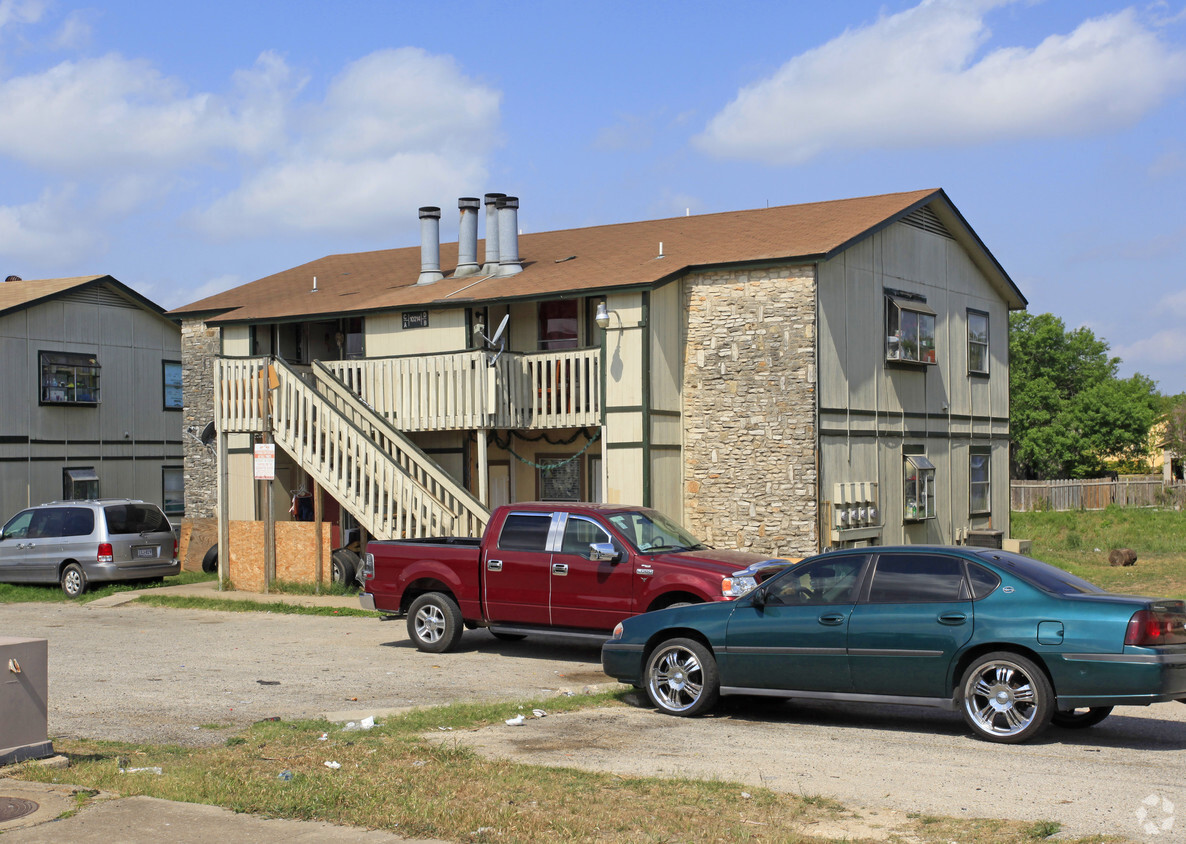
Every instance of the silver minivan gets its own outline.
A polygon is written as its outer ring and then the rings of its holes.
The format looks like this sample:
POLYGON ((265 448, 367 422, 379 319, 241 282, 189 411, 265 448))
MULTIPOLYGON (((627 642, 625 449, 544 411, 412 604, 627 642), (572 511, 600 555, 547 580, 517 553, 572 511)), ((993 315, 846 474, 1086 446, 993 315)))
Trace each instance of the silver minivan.
POLYGON ((176 537, 166 516, 155 504, 133 499, 98 499, 50 502, 21 511, 10 519, 0 531, 0 583, 59 583, 66 596, 76 597, 82 594, 90 582, 158 579, 180 573, 176 537))

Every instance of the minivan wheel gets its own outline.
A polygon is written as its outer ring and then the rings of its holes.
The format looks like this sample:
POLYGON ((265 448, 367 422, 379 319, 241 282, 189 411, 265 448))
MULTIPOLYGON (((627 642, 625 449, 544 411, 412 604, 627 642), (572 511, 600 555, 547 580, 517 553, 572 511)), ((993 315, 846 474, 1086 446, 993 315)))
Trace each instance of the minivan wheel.
POLYGON ((202 571, 206 573, 213 573, 217 571, 218 567, 218 545, 216 544, 209 548, 203 557, 202 562, 202 571))
POLYGON ((973 662, 964 673, 961 688, 962 707, 965 720, 979 737, 998 743, 1020 743, 1034 737, 1050 724, 1054 711, 1054 692, 1043 670, 1027 658, 1008 652, 994 652, 982 656, 973 662))
POLYGON ((63 593, 70 598, 77 598, 85 592, 87 587, 87 579, 82 567, 76 563, 70 563, 64 567, 61 574, 60 583, 63 593))
POLYGON ((456 602, 448 595, 438 592, 430 592, 421 595, 414 600, 408 611, 407 626, 409 637, 419 650, 431 653, 442 653, 453 649, 460 639, 464 628, 461 612, 456 602))

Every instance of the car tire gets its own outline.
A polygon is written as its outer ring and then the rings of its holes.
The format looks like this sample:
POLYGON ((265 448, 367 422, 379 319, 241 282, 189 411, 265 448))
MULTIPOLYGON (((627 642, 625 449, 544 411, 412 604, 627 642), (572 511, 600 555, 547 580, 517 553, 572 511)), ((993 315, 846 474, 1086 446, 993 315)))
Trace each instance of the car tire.
POLYGON ((331 556, 331 578, 333 583, 345 586, 355 585, 355 577, 358 566, 358 556, 347 549, 334 550, 331 556))
POLYGON ((1011 652, 993 652, 977 658, 965 671, 960 685, 961 705, 965 720, 978 737, 998 743, 1020 743, 1035 737, 1050 724, 1054 711, 1054 695, 1052 687, 1044 671, 1031 660, 1011 652))
POLYGON ((85 573, 80 565, 76 563, 71 563, 63 567, 60 578, 60 585, 63 592, 68 598, 77 598, 85 593, 88 584, 85 573))
POLYGON ((218 571, 218 545, 214 543, 205 553, 202 560, 202 571, 205 573, 213 573, 218 571))
POLYGON ((407 628, 409 637, 419 650, 430 653, 442 653, 453 649, 460 639, 464 628, 461 612, 456 602, 448 595, 438 592, 430 592, 421 595, 414 600, 408 611, 407 628))
POLYGON ((1052 717, 1052 725, 1067 729, 1083 729, 1091 727, 1099 723, 1107 717, 1113 710, 1112 706, 1055 711, 1052 717))
POLYGON ((688 717, 705 713, 714 707, 720 695, 718 668, 714 656, 706 646, 696 640, 685 638, 674 638, 661 643, 650 653, 643 675, 644 686, 650 700, 658 709, 667 714, 688 717))

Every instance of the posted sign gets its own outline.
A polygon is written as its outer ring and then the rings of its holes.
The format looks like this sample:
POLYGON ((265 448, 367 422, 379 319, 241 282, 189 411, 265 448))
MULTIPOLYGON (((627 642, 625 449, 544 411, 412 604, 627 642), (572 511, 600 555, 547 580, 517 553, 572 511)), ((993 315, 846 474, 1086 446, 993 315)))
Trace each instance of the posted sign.
POLYGON ((254 448, 254 479, 259 480, 273 480, 275 476, 275 443, 255 443, 254 448))

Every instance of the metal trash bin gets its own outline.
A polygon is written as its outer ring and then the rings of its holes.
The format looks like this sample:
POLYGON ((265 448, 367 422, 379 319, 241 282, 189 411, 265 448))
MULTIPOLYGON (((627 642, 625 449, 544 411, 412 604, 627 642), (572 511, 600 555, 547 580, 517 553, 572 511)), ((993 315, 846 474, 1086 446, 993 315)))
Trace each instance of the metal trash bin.
POLYGON ((44 639, 0 637, 0 714, 0 766, 54 755, 52 744, 47 737, 48 642, 44 639))

